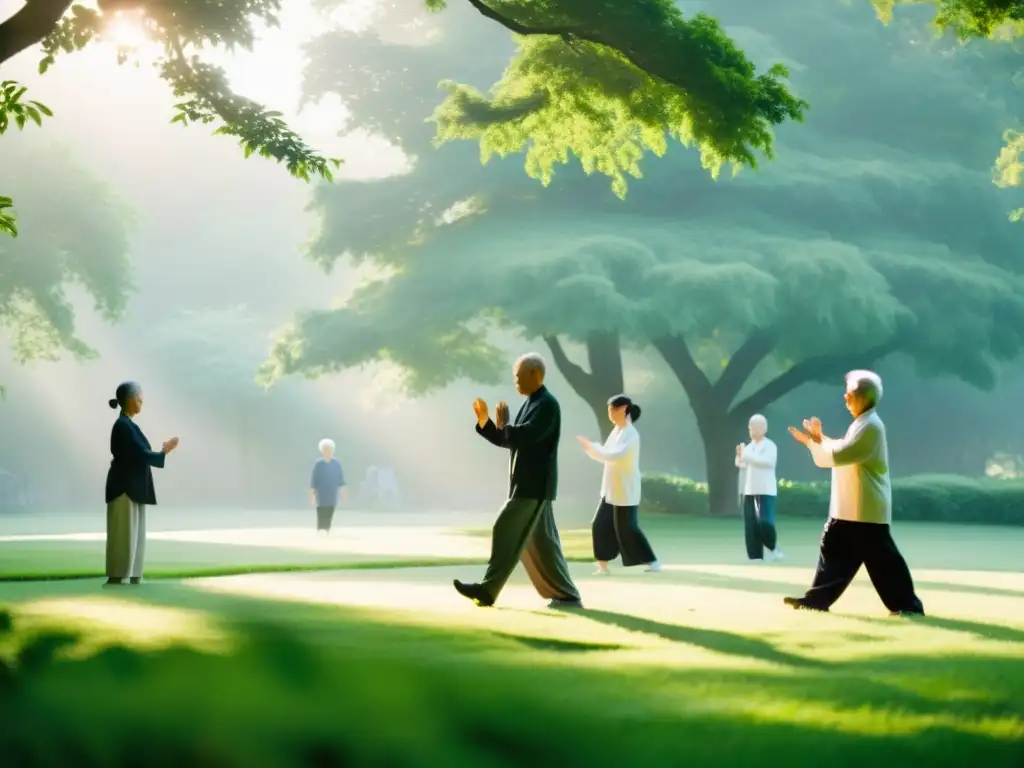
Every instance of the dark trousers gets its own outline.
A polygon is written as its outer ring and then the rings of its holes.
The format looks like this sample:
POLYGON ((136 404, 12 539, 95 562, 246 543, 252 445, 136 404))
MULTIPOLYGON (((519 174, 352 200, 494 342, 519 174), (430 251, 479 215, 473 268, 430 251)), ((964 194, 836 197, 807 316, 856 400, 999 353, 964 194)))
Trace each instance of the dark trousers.
POLYGON ((594 558, 598 561, 605 562, 613 560, 621 554, 623 566, 627 567, 655 562, 656 557, 646 537, 639 526, 637 506, 613 506, 602 498, 592 521, 592 535, 594 558))
POLYGON ((330 531, 335 511, 335 506, 318 506, 316 510, 317 512, 317 530, 330 531))
POLYGON ((492 548, 487 570, 481 586, 496 600, 518 562, 522 563, 535 589, 543 598, 573 601, 580 601, 580 595, 571 578, 563 552, 550 500, 509 498, 500 512, 492 530, 492 548))
POLYGON ((747 554, 750 559, 763 559, 763 550, 767 549, 771 551, 775 550, 777 543, 777 538, 775 526, 775 514, 776 496, 768 495, 744 495, 743 500, 743 506, 745 533, 745 541, 747 554))
POLYGON ((866 567, 873 586, 887 609, 894 611, 924 612, 923 605, 915 593, 911 574, 891 535, 890 525, 829 519, 825 526, 821 541, 819 559, 812 587, 806 593, 803 602, 810 607, 826 611, 840 597, 852 581, 862 565, 866 567))

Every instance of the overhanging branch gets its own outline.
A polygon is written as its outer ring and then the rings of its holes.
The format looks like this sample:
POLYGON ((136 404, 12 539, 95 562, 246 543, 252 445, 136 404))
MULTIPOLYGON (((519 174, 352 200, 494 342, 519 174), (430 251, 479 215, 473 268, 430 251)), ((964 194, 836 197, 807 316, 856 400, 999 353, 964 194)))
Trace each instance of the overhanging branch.
POLYGON ((714 390, 709 380, 696 362, 684 338, 677 335, 667 335, 652 339, 652 344, 662 356, 685 390, 692 404, 698 401, 705 401, 714 394, 714 390))
POLYGON ((71 4, 72 0, 29 0, 19 11, 0 23, 0 63, 7 61, 19 53, 41 42, 51 33, 71 4))
POLYGON ((808 358, 799 362, 746 398, 731 409, 730 413, 743 417, 762 411, 770 404, 801 385, 826 375, 838 376, 850 370, 872 364, 898 350, 898 344, 893 340, 860 354, 841 356, 824 356, 808 358))
POLYGON ((728 407, 739 393, 745 383, 759 364, 771 353, 775 345, 774 341, 767 333, 754 333, 734 352, 724 370, 714 386, 718 398, 728 407))

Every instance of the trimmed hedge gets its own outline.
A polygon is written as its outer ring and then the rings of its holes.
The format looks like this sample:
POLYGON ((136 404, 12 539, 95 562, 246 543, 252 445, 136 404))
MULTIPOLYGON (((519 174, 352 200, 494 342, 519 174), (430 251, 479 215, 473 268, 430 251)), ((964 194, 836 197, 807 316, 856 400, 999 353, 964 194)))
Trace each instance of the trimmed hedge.
MULTIPOLYGON (((893 479, 893 520, 898 521, 914 520, 923 521, 973 523, 1024 526, 1024 482, 1015 480, 976 479, 957 475, 923 475, 893 479)), ((688 515, 708 515, 708 484, 673 475, 659 474, 645 474, 643 480, 643 507, 646 512, 688 515)), ((825 518, 828 514, 830 483, 803 483, 780 480, 777 514, 783 517, 825 518)))

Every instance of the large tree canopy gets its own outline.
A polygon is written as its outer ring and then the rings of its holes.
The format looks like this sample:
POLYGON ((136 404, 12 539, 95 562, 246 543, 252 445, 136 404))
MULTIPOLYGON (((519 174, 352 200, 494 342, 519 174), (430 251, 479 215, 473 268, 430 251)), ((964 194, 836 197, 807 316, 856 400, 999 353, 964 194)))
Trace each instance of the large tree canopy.
POLYGON ((17 362, 55 358, 64 351, 78 357, 91 357, 94 351, 76 334, 72 297, 67 292, 71 286, 83 287, 93 300, 97 312, 106 319, 115 320, 122 314, 131 288, 126 207, 114 194, 74 161, 68 153, 16 134, 0 142, 0 159, 5 185, 24 202, 22 235, 16 239, 0 237, 0 325, 9 336, 17 362))
POLYGON ((924 19, 898 19, 889 30, 878 25, 869 6, 821 7, 794 2, 770 8, 746 0, 721 4, 725 26, 756 60, 788 61, 797 87, 817 106, 804 128, 779 131, 780 161, 758 173, 712 182, 690 155, 670 151, 623 204, 577 170, 558 174, 547 191, 534 195, 515 183, 492 184, 491 172, 463 153, 437 152, 442 161, 421 163, 409 175, 373 184, 379 221, 368 227, 337 199, 320 198, 325 224, 318 255, 326 261, 345 250, 387 262, 396 273, 363 287, 341 308, 305 313, 279 341, 263 372, 268 380, 292 373, 315 375, 384 359, 407 369, 409 388, 422 392, 463 377, 493 382, 505 365, 488 331, 499 326, 545 342, 565 379, 603 422, 604 400, 623 387, 622 349, 639 348, 659 355, 686 391, 703 437, 716 512, 733 508, 732 450, 746 417, 808 381, 840 378, 844 370, 903 352, 925 373, 948 372, 981 386, 992 384, 998 362, 1016 356, 1024 342, 1024 301, 1019 232, 1001 215, 1001 192, 988 183, 992 148, 979 139, 1007 121, 1006 83, 994 75, 1004 62, 931 38, 924 19), (565 341, 585 346, 588 365, 578 364, 565 341), (386 221, 388 237, 366 234, 386 221), (423 215, 427 205, 451 215, 423 215))
MULTIPOLYGON (((873 0, 879 16, 886 23, 892 20, 895 6, 900 5, 925 3, 938 6, 933 23, 939 30, 952 32, 963 42, 984 38, 1011 45, 1010 57, 1015 55, 1018 67, 1012 81, 1018 90, 1015 103, 1018 107, 1024 100, 1024 52, 1020 39, 1024 37, 1024 0, 873 0)), ((1005 143, 997 158, 993 172, 993 181, 1002 188, 1024 186, 1024 133, 1015 128, 1007 128, 1003 135, 1005 143)), ((1011 211, 1011 220, 1024 221, 1024 206, 1011 211)), ((1018 113, 1017 122, 1022 118, 1018 113)))
MULTIPOLYGON (((441 111, 442 137, 466 136, 483 129, 496 151, 512 151, 531 142, 529 166, 546 179, 553 162, 564 161, 569 151, 578 155, 586 166, 611 175, 621 190, 622 172, 639 173, 635 162, 644 148, 663 153, 665 132, 699 145, 711 168, 727 162, 754 165, 757 151, 772 154, 771 127, 802 116, 804 103, 790 94, 784 82, 785 68, 773 65, 762 75, 710 17, 699 13, 687 20, 671 0, 646 0, 625 4, 611 0, 554 0, 541 4, 524 0, 466 0, 475 12, 528 39, 491 101, 469 87, 450 85, 451 97, 441 111)), ((97 40, 117 41, 113 24, 135 23, 163 48, 155 65, 178 99, 174 122, 217 124, 216 133, 237 137, 247 157, 255 153, 284 163, 292 174, 307 181, 315 174, 330 179, 332 161, 322 157, 289 128, 280 114, 233 92, 223 69, 202 61, 203 49, 252 48, 255 21, 277 26, 281 0, 231 0, 215 3, 191 3, 186 0, 99 0, 97 9, 65 0, 27 0, 21 10, 0 23, 0 63, 39 43, 44 49, 39 72, 45 72, 60 54, 79 50, 97 40)), ((445 0, 416 0, 435 11, 445 7, 445 0)), ((0 117, 8 107, 0 101, 0 117)))

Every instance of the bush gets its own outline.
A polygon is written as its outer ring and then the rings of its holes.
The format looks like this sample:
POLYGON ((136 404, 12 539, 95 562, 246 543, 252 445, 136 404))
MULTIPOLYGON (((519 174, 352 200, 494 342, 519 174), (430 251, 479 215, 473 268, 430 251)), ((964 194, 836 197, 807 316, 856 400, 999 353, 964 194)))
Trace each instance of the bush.
MULTIPOLYGON (((1024 481, 977 479, 954 475, 928 475, 899 478, 893 481, 893 519, 900 521, 907 520, 972 523, 1024 526, 1024 481)), ((683 477, 661 474, 647 474, 643 480, 643 507, 647 512, 688 515, 706 515, 708 511, 707 485, 683 477)), ((830 483, 803 483, 780 480, 777 513, 784 517, 826 518, 828 512, 830 483)))

